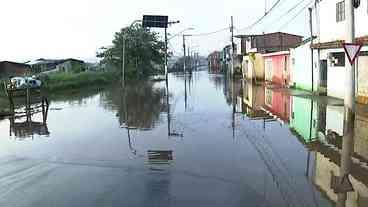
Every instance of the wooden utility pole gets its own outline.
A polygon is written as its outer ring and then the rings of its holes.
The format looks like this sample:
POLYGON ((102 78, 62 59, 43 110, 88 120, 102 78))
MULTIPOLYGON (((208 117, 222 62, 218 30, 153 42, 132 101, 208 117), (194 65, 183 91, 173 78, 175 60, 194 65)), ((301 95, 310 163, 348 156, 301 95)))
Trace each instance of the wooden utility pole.
POLYGON ((183 69, 185 75, 186 73, 186 50, 185 39, 185 35, 183 35, 183 51, 184 55, 183 64, 183 69))
POLYGON ((167 85, 168 83, 168 64, 167 66, 168 62, 168 44, 167 31, 167 27, 165 27, 165 67, 164 65, 165 69, 165 74, 167 85))
POLYGON ((233 16, 231 16, 231 29, 230 27, 231 35, 231 77, 233 77, 234 71, 234 47, 235 49, 234 44, 234 40, 233 42, 234 36, 234 31, 233 20, 233 16))
POLYGON ((125 35, 123 35, 122 50, 122 86, 125 87, 125 45, 126 39, 125 35))
MULTIPOLYGON (((312 92, 314 92, 314 52, 312 46, 311 48, 311 76, 312 92)), ((310 30, 311 46, 313 43, 313 27, 312 23, 313 25, 312 18, 312 9, 311 7, 307 10, 309 10, 309 20, 310 30)))

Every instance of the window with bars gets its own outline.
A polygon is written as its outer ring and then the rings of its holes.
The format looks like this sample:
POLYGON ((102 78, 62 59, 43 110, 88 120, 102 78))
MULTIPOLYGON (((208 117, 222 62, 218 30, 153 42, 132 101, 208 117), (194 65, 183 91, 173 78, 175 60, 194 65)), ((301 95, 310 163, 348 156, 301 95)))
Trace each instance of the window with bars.
POLYGON ((343 1, 341 1, 336 4, 336 22, 340 22, 345 20, 345 0, 343 1))

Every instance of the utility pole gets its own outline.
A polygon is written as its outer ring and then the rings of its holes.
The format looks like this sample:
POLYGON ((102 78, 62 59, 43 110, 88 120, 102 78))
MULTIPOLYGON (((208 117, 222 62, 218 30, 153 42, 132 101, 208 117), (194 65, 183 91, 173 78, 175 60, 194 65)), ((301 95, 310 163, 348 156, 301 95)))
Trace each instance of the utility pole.
POLYGON ((231 29, 230 27, 231 35, 231 72, 230 70, 231 74, 231 77, 233 77, 234 71, 234 48, 235 50, 233 38, 234 38, 234 31, 233 20, 233 16, 231 16, 231 29))
MULTIPOLYGON (((344 105, 344 131, 341 156, 341 161, 340 174, 339 176, 341 182, 344 178, 349 179, 348 175, 350 174, 351 164, 351 156, 353 149, 354 140, 355 110, 355 65, 347 63, 345 72, 346 78, 345 84, 346 84, 345 90, 344 105)), ((354 43, 355 37, 355 22, 354 13, 353 0, 345 0, 346 22, 346 26, 347 36, 346 43, 354 43)), ((346 204, 347 196, 347 192, 343 192, 338 194, 337 206, 344 207, 346 204)))
MULTIPOLYGON (((314 54, 312 46, 311 49, 311 75, 312 83, 311 81, 312 87, 312 94, 314 91, 314 54)), ((309 12, 309 20, 310 30, 311 46, 313 43, 313 33, 312 16, 312 8, 310 8, 312 7, 308 8, 309 12)))
POLYGON ((165 69, 165 74, 167 85, 168 83, 168 64, 167 66, 168 62, 168 53, 167 55, 168 50, 168 46, 167 31, 167 27, 165 27, 165 67, 164 65, 165 69))
POLYGON ((265 8, 264 13, 266 16, 267 12, 267 0, 265 0, 265 8))
POLYGON ((183 51, 184 55, 183 64, 183 69, 185 75, 186 73, 186 49, 185 40, 185 36, 183 33, 183 51))
POLYGON ((124 89, 125 86, 125 43, 126 39, 125 35, 123 35, 122 50, 122 85, 124 89))
POLYGON ((188 64, 190 73, 192 73, 191 62, 190 51, 190 47, 188 46, 187 50, 188 50, 187 54, 188 52, 188 64))

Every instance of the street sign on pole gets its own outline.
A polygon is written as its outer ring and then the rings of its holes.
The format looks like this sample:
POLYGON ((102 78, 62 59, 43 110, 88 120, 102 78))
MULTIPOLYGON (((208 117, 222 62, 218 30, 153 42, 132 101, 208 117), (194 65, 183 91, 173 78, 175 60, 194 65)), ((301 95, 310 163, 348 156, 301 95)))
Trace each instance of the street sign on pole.
POLYGON ((165 28, 169 27, 168 26, 168 16, 154 15, 144 15, 143 17, 143 21, 142 26, 145 27, 165 28))
POLYGON ((343 45, 345 52, 346 53, 350 63, 352 66, 354 63, 356 58, 357 58, 362 47, 362 44, 348 43, 344 43, 343 45))

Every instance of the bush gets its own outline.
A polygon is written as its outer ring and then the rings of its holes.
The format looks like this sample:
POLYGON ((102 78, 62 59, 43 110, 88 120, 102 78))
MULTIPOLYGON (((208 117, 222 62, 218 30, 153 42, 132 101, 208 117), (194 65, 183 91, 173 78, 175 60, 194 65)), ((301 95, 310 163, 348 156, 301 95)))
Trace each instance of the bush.
POLYGON ((41 78, 43 85, 44 89, 52 91, 52 90, 69 89, 75 89, 93 84, 104 85, 109 84, 117 80, 119 80, 118 79, 115 73, 111 72, 82 72, 77 74, 73 73, 59 73, 51 74, 47 76, 41 78))

